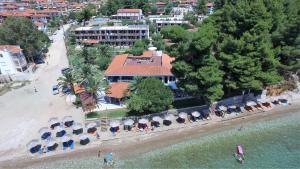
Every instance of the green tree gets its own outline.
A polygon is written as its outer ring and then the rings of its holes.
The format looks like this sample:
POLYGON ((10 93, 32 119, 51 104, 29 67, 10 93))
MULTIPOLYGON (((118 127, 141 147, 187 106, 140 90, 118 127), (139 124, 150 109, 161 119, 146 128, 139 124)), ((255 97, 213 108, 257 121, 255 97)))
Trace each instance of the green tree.
POLYGON ((132 47, 129 52, 131 54, 138 56, 138 55, 142 55, 144 50, 147 49, 147 43, 146 45, 145 41, 141 40, 137 40, 132 47))
POLYGON ((188 12, 188 13, 184 15, 184 19, 190 22, 191 24, 196 25, 198 20, 197 16, 192 12, 188 12))
POLYGON ((72 93, 74 93, 74 86, 73 84, 75 83, 75 79, 74 76, 73 71, 71 71, 64 73, 63 76, 59 77, 58 80, 58 85, 61 87, 59 88, 67 87, 65 86, 70 87, 72 93))
POLYGON ((40 54, 41 51, 49 45, 50 41, 46 34, 45 34, 37 29, 36 27, 29 19, 21 17, 8 17, 0 27, 0 44, 3 45, 20 45, 20 46, 23 50, 25 56, 27 60, 33 62, 36 55, 40 54))
POLYGON ((160 112, 164 110, 167 110, 172 103, 173 101, 173 94, 170 88, 166 87, 159 79, 155 78, 146 78, 141 81, 137 86, 136 92, 131 94, 127 104, 128 105, 128 109, 137 113, 138 114, 152 113, 156 112, 160 112))
POLYGON ((208 14, 207 13, 207 7, 206 6, 207 0, 197 0, 196 9, 197 14, 204 15, 208 14))
POLYGON ((165 50, 165 43, 160 33, 157 33, 152 36, 153 43, 152 41, 153 46, 157 48, 159 50, 165 50))

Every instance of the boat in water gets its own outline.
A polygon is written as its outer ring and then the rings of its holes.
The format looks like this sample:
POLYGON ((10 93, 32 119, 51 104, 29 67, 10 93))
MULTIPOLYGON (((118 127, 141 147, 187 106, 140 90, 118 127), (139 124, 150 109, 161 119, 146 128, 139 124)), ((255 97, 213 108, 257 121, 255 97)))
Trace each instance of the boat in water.
POLYGON ((244 153, 243 146, 239 144, 240 145, 236 145, 236 153, 234 155, 236 159, 239 163, 243 164, 245 160, 244 155, 244 153))

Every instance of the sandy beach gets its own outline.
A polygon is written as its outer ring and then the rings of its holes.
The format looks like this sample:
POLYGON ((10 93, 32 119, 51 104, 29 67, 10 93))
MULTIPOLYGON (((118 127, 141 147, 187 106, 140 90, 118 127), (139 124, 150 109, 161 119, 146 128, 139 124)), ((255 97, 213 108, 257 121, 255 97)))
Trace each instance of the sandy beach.
POLYGON ((244 113, 237 116, 232 116, 224 119, 220 118, 202 123, 190 123, 166 130, 140 134, 129 137, 118 137, 108 140, 102 140, 101 143, 93 144, 91 146, 83 147, 74 150, 41 157, 30 157, 30 155, 25 156, 11 160, 1 161, 0 168, 7 169, 11 169, 24 168, 58 160, 75 159, 91 156, 95 157, 100 149, 103 152, 113 152, 116 159, 125 159, 138 154, 147 152, 151 150, 156 149, 188 140, 201 136, 203 136, 229 129, 235 128, 239 128, 250 123, 261 121, 266 121, 289 115, 295 113, 299 113, 300 103, 296 102, 289 106, 277 106, 272 110, 264 112, 244 113))

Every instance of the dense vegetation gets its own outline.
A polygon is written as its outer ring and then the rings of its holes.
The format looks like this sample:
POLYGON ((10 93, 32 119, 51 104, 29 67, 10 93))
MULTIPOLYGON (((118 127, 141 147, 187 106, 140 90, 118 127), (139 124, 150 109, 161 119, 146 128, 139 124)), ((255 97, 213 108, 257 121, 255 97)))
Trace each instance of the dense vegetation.
POLYGON ((145 15, 152 14, 156 14, 158 8, 155 3, 158 2, 165 2, 166 4, 166 6, 164 10, 165 14, 169 14, 171 11, 172 7, 176 6, 176 4, 171 1, 167 0, 109 0, 103 5, 102 5, 99 11, 102 15, 108 16, 116 14, 117 10, 121 8, 137 8, 142 9, 142 10, 145 15))
POLYGON ((146 78, 138 81, 135 85, 136 86, 131 86, 130 99, 128 100, 128 104, 127 108, 132 112, 137 112, 134 114, 143 114, 147 113, 160 112, 168 109, 171 104, 172 104, 173 100, 173 94, 170 88, 166 87, 162 82, 162 81, 156 78, 146 78))
POLYGON ((0 44, 3 45, 19 45, 23 50, 23 52, 27 60, 33 62, 36 55, 40 54, 43 49, 46 49, 49 43, 49 39, 46 34, 45 34, 37 29, 35 25, 29 19, 21 17, 8 17, 0 27, 0 44))
POLYGON ((254 1, 246 0, 230 0, 228 1, 216 0, 219 10, 203 22, 197 32, 192 33, 185 30, 180 27, 175 26, 163 28, 161 32, 164 38, 171 39, 174 44, 166 49, 171 55, 176 57, 176 61, 173 64, 173 72, 178 79, 180 88, 190 93, 201 97, 209 104, 225 96, 229 96, 235 94, 240 94, 244 91, 258 91, 269 85, 276 84, 283 80, 283 74, 288 71, 295 71, 299 69, 300 55, 299 45, 300 43, 300 12, 298 7, 300 6, 300 0, 258 0, 254 1))

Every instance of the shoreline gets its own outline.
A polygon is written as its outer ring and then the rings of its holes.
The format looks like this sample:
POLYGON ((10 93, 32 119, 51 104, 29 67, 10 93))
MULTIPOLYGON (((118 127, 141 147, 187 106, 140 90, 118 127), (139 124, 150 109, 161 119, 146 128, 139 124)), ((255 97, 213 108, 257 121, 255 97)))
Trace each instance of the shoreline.
POLYGON ((43 157, 30 157, 28 154, 26 157, 16 158, 12 160, 6 160, 1 162, 0 167, 5 169, 12 168, 16 169, 39 165, 43 163, 50 163, 56 161, 96 156, 100 148, 102 152, 107 152, 112 151, 115 155, 115 159, 125 159, 136 156, 141 153, 145 153, 154 149, 158 149, 164 147, 202 136, 204 136, 230 129, 238 127, 242 124, 244 125, 255 122, 266 121, 282 117, 283 116, 295 113, 299 113, 300 105, 299 102, 288 106, 277 106, 273 109, 269 111, 263 112, 246 113, 230 118, 220 119, 213 121, 207 121, 206 123, 198 124, 190 123, 187 125, 183 125, 177 128, 168 129, 135 136, 130 138, 118 138, 102 141, 101 144, 84 147, 70 151, 43 157))

